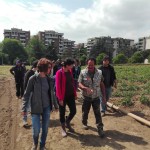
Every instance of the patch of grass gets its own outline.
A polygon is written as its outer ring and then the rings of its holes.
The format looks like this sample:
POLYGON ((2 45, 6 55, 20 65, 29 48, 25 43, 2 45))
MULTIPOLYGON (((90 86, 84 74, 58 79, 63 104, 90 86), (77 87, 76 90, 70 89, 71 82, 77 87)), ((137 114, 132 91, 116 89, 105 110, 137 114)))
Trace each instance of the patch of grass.
POLYGON ((150 105, 150 100, 147 96, 143 95, 140 97, 140 101, 142 104, 149 105, 150 105))
POLYGON ((121 105, 126 106, 132 106, 133 104, 132 100, 130 96, 126 96, 128 97, 124 97, 121 102, 121 105))

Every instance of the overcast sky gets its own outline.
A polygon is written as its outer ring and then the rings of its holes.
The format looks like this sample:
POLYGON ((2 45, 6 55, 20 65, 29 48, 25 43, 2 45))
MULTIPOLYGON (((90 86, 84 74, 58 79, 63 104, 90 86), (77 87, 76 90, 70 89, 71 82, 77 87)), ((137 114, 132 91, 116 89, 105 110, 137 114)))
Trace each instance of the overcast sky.
POLYGON ((86 42, 88 38, 92 37, 107 36, 116 37, 120 37, 137 40, 139 37, 150 36, 150 0, 30 0, 0 0, 0 41, 2 41, 4 37, 3 35, 4 29, 10 29, 14 27, 24 30, 30 31, 32 35, 36 34, 40 31, 49 30, 53 30, 57 32, 64 33, 64 37, 76 41, 76 43, 82 42, 86 42))

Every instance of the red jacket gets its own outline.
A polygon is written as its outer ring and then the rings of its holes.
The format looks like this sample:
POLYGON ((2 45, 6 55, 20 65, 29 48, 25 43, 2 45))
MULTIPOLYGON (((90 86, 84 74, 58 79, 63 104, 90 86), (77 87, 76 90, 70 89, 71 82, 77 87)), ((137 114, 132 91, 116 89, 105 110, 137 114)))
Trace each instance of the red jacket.
MULTIPOLYGON (((61 69, 59 69, 56 73, 55 81, 56 83, 55 82, 56 86, 56 95, 59 101, 63 101, 65 97, 66 82, 66 78, 65 73, 63 68, 61 69)), ((75 86, 74 88, 74 96, 76 97, 77 94, 76 93, 75 86)), ((70 73, 72 77, 72 82, 74 82, 72 73, 70 70, 70 73)))

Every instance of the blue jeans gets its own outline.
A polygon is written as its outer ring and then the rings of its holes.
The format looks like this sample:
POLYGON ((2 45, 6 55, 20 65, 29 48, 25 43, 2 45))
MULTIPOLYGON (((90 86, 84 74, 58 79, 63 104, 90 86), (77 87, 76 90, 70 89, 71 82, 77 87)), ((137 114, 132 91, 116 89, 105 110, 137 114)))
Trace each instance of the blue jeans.
POLYGON ((42 132, 40 142, 40 148, 44 147, 45 145, 46 140, 48 131, 50 116, 50 105, 49 107, 43 108, 43 113, 41 114, 32 114, 32 131, 34 144, 37 145, 38 143, 39 135, 41 126, 42 124, 42 132), (42 116, 42 122, 40 125, 40 116, 42 116))
MULTIPOLYGON (((112 87, 107 87, 106 89, 105 87, 106 99, 106 103, 108 101, 111 95, 112 91, 112 87)), ((103 98, 100 98, 101 108, 101 112, 105 112, 106 110, 106 104, 103 104, 102 99, 103 98)))
POLYGON ((31 112, 31 102, 32 94, 31 92, 27 106, 27 112, 23 117, 23 121, 27 122, 27 116, 28 112, 31 112))

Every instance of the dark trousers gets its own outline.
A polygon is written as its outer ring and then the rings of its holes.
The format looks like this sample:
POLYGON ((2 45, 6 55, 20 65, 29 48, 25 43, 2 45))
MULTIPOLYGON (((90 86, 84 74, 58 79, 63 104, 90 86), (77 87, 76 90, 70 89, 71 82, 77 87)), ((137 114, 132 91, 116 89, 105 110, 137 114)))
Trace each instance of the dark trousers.
POLYGON ((15 79, 16 87, 16 95, 17 97, 21 96, 22 97, 24 93, 23 82, 24 81, 16 80, 15 79))
POLYGON ((59 115, 61 124, 63 124, 67 121, 70 122, 72 120, 76 113, 76 109, 75 98, 74 96, 69 96, 71 97, 65 97, 64 101, 64 105, 63 106, 59 105, 59 115), (66 119, 65 117, 66 105, 68 105, 70 113, 69 114, 66 119))
POLYGON ((92 104, 92 106, 96 120, 96 124, 97 126, 101 126, 101 127, 103 126, 102 119, 100 111, 100 102, 99 98, 92 99, 88 97, 84 97, 84 99, 82 107, 82 123, 85 125, 87 125, 88 116, 91 106, 92 104))

